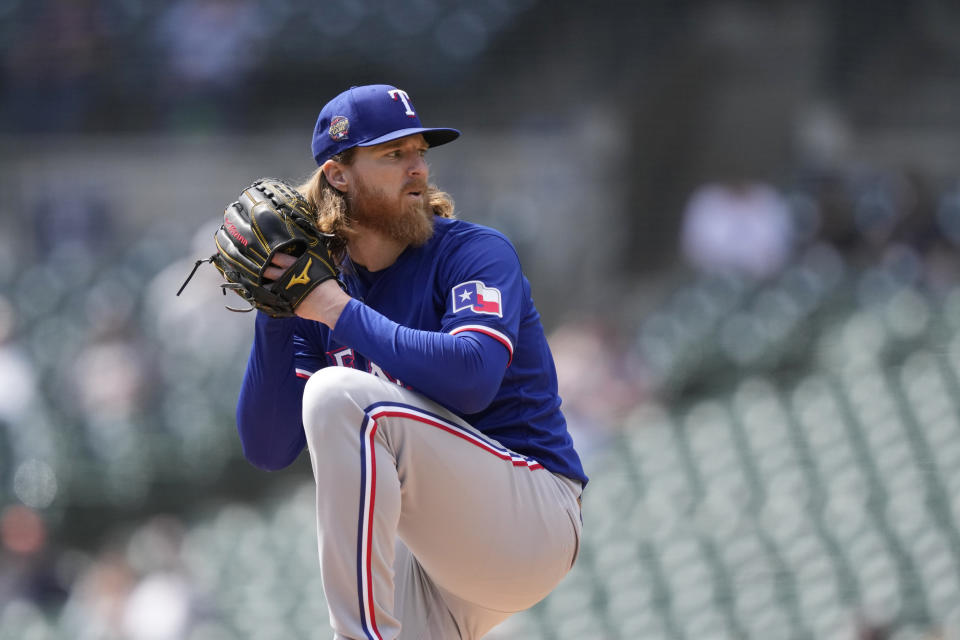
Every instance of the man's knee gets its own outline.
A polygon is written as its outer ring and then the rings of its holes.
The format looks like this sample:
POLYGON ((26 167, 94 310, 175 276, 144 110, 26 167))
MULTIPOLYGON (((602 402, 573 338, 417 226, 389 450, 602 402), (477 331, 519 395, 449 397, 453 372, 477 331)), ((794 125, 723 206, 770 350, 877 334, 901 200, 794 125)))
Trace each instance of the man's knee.
POLYGON ((354 429, 351 418, 361 419, 364 407, 372 401, 377 379, 369 373, 346 367, 331 366, 321 369, 312 375, 306 384, 303 397, 303 421, 308 439, 319 431, 337 427, 342 424, 348 424, 354 429))
POLYGON ((305 395, 334 395, 360 387, 364 386, 372 376, 366 372, 348 367, 334 366, 329 366, 320 369, 309 378, 306 384, 305 395))

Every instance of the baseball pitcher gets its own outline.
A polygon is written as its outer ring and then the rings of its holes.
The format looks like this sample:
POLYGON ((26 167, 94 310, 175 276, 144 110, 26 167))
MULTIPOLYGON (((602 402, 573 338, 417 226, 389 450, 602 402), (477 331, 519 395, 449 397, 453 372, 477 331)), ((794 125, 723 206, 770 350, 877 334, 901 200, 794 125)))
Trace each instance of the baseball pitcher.
POLYGON ((238 431, 246 458, 267 471, 290 465, 307 446, 316 483, 316 515, 322 577, 335 639, 473 639, 545 597, 573 567, 581 534, 580 496, 587 479, 561 414, 553 359, 515 249, 501 232, 453 218, 453 200, 429 182, 428 149, 456 140, 459 130, 423 127, 410 95, 394 86, 374 85, 351 88, 332 99, 320 112, 312 137, 312 152, 319 169, 298 189, 275 179, 259 180, 226 210, 212 260, 233 290, 258 310, 253 344, 237 404, 238 431))

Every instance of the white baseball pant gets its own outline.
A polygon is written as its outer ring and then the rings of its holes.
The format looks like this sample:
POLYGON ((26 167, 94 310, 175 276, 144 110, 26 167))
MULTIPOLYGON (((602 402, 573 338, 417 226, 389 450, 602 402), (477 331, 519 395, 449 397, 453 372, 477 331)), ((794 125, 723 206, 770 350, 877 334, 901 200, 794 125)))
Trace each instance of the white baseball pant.
POLYGON ((578 500, 581 483, 552 473, 530 458, 511 452, 441 406, 412 391, 368 373, 344 367, 326 367, 308 380, 303 397, 303 419, 317 490, 317 519, 321 573, 335 640, 443 640, 479 638, 513 613, 526 609, 545 597, 572 567, 578 553, 581 528, 578 500))

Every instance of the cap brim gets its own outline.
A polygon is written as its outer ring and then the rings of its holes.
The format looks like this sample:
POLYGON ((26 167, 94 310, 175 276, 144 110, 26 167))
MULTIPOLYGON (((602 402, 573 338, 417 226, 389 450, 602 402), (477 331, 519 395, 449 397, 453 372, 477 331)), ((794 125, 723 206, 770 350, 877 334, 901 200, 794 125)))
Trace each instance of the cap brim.
POLYGON ((460 131, 455 129, 443 128, 409 128, 394 131, 374 139, 357 144, 356 146, 366 147, 380 144, 404 137, 417 134, 422 134, 428 145, 431 147, 439 146, 451 142, 460 136, 460 131))

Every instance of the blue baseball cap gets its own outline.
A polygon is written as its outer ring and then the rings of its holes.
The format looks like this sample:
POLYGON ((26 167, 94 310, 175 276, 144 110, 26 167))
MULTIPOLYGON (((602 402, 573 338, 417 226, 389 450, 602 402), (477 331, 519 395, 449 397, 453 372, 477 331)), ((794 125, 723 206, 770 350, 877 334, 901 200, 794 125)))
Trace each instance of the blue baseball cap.
POLYGON ((335 155, 355 146, 371 146, 418 133, 423 135, 428 145, 432 147, 448 143, 459 137, 460 131, 448 128, 423 128, 410 97, 406 92, 393 86, 380 84, 352 87, 329 101, 320 112, 313 134, 311 148, 318 167, 335 155))

